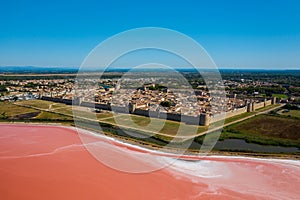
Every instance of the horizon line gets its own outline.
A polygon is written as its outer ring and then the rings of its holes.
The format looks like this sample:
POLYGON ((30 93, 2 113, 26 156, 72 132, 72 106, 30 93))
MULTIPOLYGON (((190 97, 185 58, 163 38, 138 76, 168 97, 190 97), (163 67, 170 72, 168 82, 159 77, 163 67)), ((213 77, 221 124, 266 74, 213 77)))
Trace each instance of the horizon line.
MULTIPOLYGON (((47 66, 29 65, 0 65, 0 68, 10 67, 11 68, 16 68, 20 67, 24 68, 29 67, 33 68, 50 69, 59 69, 63 70, 67 68, 69 70, 79 70, 80 68, 81 67, 69 66, 47 66)), ((217 69, 222 70, 259 70, 268 71, 268 70, 272 71, 277 70, 277 71, 296 70, 300 70, 300 66, 299 68, 274 68, 276 67, 271 68, 253 67, 254 68, 244 67, 246 68, 240 67, 217 67, 215 68, 217 69)), ((132 69, 132 67, 115 67, 113 68, 109 68, 107 69, 120 70, 125 70, 132 69)), ((194 69, 195 70, 197 68, 187 67, 175 67, 172 69, 186 70, 190 70, 194 69)), ((93 70, 97 71, 98 70, 100 71, 101 69, 94 69, 92 67, 87 69, 88 70, 93 70)), ((212 68, 200 68, 202 69, 216 69, 212 68)), ((153 69, 151 68, 143 68, 146 69, 153 69)))

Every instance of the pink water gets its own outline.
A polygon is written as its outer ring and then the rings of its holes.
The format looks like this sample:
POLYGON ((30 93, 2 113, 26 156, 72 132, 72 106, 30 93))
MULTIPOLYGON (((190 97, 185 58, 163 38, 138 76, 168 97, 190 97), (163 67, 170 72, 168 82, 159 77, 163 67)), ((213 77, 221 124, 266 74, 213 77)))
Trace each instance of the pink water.
MULTIPOLYGON (((94 158, 85 148, 75 130, 63 127, 27 125, 1 124, 0 129, 0 199, 101 199, 107 200, 112 199, 152 199, 263 199, 300 199, 300 165, 299 161, 264 160, 245 158, 223 157, 207 157, 196 162, 184 161, 180 160, 166 168, 149 173, 136 174, 121 172, 106 166, 94 158)), ((112 152, 103 152, 121 160, 123 156, 113 149, 118 148, 123 148, 127 151, 138 151, 142 153, 150 153, 144 150, 116 142, 108 144, 112 152)), ((161 162, 173 158, 150 152, 151 156, 161 162)), ((138 159, 132 159, 132 164, 142 161, 138 159)), ((201 159, 196 157, 187 156, 184 158, 201 159)), ((90 135, 91 139, 97 139, 90 135)))

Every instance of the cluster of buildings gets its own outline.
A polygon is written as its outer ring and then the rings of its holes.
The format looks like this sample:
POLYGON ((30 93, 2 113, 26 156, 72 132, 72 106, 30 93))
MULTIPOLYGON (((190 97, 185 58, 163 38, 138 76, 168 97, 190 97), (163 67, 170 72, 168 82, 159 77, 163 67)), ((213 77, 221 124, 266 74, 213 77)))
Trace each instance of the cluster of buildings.
MULTIPOLYGON (((211 95, 212 91, 208 91, 205 87, 194 89, 183 86, 181 88, 179 83, 168 85, 171 81, 167 80, 168 87, 161 84, 158 79, 155 84, 153 79, 143 79, 149 83, 138 82, 121 85, 118 79, 105 79, 101 80, 93 79, 85 79, 79 84, 72 79, 53 79, 51 80, 27 80, 11 81, 7 82, 1 81, 1 85, 8 85, 7 88, 9 94, 2 96, 0 100, 16 100, 16 96, 20 100, 25 100, 37 98, 41 98, 65 103, 75 103, 84 106, 89 106, 96 105, 95 108, 99 110, 104 109, 120 112, 128 112, 147 116, 152 115, 160 118, 163 117, 168 119, 180 121, 180 116, 188 116, 187 120, 191 120, 198 117, 205 119, 201 125, 207 125, 209 120, 208 117, 213 117, 224 112, 233 113, 242 108, 249 112, 253 110, 254 103, 260 103, 265 100, 256 100, 256 102, 250 99, 239 98, 235 95, 229 95, 225 98, 221 95, 211 95), (74 94, 74 89, 80 84, 80 89, 75 91, 80 93, 74 94), (227 105, 222 107, 218 105, 227 105)), ((225 81, 225 86, 233 83, 229 81, 225 81)))
POLYGON ((72 98, 72 93, 74 80, 72 79, 53 79, 49 80, 41 79, 36 79, 38 80, 32 79, 34 80, 18 80, 0 81, 0 85, 5 85, 6 87, 6 91, 8 92, 3 92, 2 96, 0 98, 1 101, 12 100, 27 100, 41 98, 42 95, 50 95, 59 97, 64 98, 72 98))
MULTIPOLYGON (((78 87, 75 86, 77 94, 76 93, 76 98, 80 98, 80 102, 92 102, 98 104, 102 104, 116 106, 128 106, 129 104, 135 109, 147 111, 155 111, 193 116, 198 116, 202 113, 213 114, 217 114, 221 112, 233 110, 245 106, 245 102, 243 99, 239 99, 233 96, 225 98, 225 93, 223 95, 212 95, 206 88, 198 89, 194 89, 185 85, 180 85, 180 83, 166 79, 160 82, 158 78, 156 81, 149 79, 143 78, 143 80, 136 79, 133 83, 126 79, 120 86, 120 81, 116 80, 104 80, 98 81, 91 79, 86 79, 81 82, 78 87), (226 107, 219 107, 219 104, 226 105, 226 107)), ((45 94, 44 92, 43 96, 48 96, 57 98, 65 98, 54 94, 45 94)), ((69 97, 70 99, 75 97, 69 97)))

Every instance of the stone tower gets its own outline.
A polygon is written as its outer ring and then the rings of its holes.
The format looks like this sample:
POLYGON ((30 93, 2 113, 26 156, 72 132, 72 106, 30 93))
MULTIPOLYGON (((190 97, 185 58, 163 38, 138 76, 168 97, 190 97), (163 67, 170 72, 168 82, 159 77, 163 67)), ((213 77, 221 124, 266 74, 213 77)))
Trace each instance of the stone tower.
POLYGON ((206 113, 202 113, 201 112, 200 117, 199 125, 208 126, 209 126, 210 122, 210 115, 206 113))

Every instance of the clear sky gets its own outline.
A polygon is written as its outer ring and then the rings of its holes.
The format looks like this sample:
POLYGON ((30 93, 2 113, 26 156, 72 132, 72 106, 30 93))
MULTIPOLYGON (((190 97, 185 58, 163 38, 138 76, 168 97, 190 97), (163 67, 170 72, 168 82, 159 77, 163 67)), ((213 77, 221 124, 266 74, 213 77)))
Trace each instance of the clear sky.
POLYGON ((207 50, 219 67, 224 68, 247 68, 280 69, 287 68, 300 69, 300 1, 284 0, 280 1, 274 0, 230 0, 216 1, 212 0, 178 1, 158 1, 154 0, 150 1, 80 1, 24 1, 11 0, 1 1, 0 12, 0 66, 30 65, 39 66, 79 66, 85 57, 98 43, 111 36, 125 30, 140 27, 164 27, 179 31, 195 39, 207 50))

